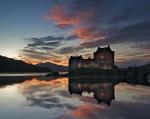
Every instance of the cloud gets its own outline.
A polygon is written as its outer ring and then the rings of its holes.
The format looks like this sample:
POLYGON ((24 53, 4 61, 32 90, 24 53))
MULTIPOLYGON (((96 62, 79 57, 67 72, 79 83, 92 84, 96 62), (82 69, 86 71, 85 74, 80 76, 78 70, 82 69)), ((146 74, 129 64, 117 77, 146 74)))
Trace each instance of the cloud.
POLYGON ((92 41, 81 43, 80 45, 84 47, 88 47, 92 48, 93 47, 97 47, 101 45, 113 44, 130 43, 135 43, 140 42, 138 43, 144 42, 148 42, 149 44, 149 41, 150 35, 148 31, 150 30, 150 21, 146 21, 144 22, 138 23, 123 27, 115 31, 112 31, 112 34, 111 34, 107 36, 102 39, 100 39, 92 41))
POLYGON ((48 20, 50 20, 54 21, 55 24, 60 27, 66 29, 71 27, 72 32, 72 36, 73 35, 81 39, 91 39, 99 37, 99 34, 97 33, 93 33, 98 31, 96 31, 95 27, 93 30, 90 25, 87 25, 91 22, 90 19, 92 19, 94 16, 93 12, 90 10, 81 10, 83 9, 77 10, 73 4, 73 1, 71 5, 70 3, 68 7, 68 4, 61 4, 63 3, 58 4, 51 8, 46 16, 47 21, 48 20), (85 28, 83 27, 84 25, 85 27, 85 28), (95 31, 94 30, 95 28, 95 31))
POLYGON ((46 46, 43 46, 38 49, 45 50, 53 50, 54 48, 46 46))
POLYGON ((83 39, 91 40, 100 38, 104 38, 106 36, 101 35, 100 33, 95 30, 95 28, 77 28, 73 30, 72 33, 73 34, 79 38, 85 40, 83 39))
POLYGON ((59 46, 61 41, 64 40, 64 37, 60 37, 46 36, 47 37, 36 38, 32 38, 26 39, 31 42, 33 43, 29 43, 28 46, 29 47, 34 47, 47 46, 51 46, 56 47, 54 46, 59 46))
MULTIPOLYGON (((146 52, 150 52, 149 45, 146 47, 142 46, 143 43, 150 44, 150 39, 149 41, 150 35, 149 33, 150 29, 150 6, 149 1, 145 2, 141 2, 140 0, 119 0, 115 1, 111 0, 72 0, 74 1, 68 0, 51 0, 51 6, 45 16, 45 18, 49 21, 50 24, 54 24, 57 28, 53 30, 58 30, 59 32, 55 34, 43 37, 37 38, 29 38, 28 40, 29 42, 23 51, 25 55, 33 55, 33 57, 38 59, 37 55, 41 55, 38 57, 45 57, 51 58, 53 62, 58 63, 67 64, 68 57, 71 55, 76 55, 80 54, 84 56, 93 52, 94 52, 96 47, 100 46, 109 45, 114 46, 119 43, 122 46, 130 46, 130 48, 136 49, 133 53, 135 57, 131 57, 126 55, 126 49, 122 49, 123 56, 121 56, 122 62, 124 61, 130 62, 130 60, 134 61, 141 62, 147 61, 148 57, 146 52), (138 56, 136 55, 140 50, 144 50, 143 55, 138 56), (32 54, 24 50, 33 50, 32 54), (141 44, 141 46, 136 46, 141 44)), ((116 48, 116 53, 121 51, 116 48)))
POLYGON ((64 47, 59 50, 58 53, 63 54, 70 54, 70 55, 74 53, 80 52, 83 48, 84 47, 80 47, 76 46, 78 47, 72 46, 67 46, 69 47, 64 47))
POLYGON ((33 38, 33 37, 28 39, 24 39, 30 42, 28 43, 26 49, 28 47, 33 48, 38 47, 42 47, 42 48, 46 47, 47 50, 49 46, 50 48, 49 49, 53 47, 58 47, 62 44, 60 43, 65 40, 65 41, 69 41, 77 39, 78 38, 74 35, 64 36, 57 37, 59 36, 51 36, 53 35, 48 36, 39 38, 33 38))
MULTIPOLYGON (((76 0, 72 1, 68 1, 64 2, 60 1, 52 7, 50 9, 47 15, 47 17, 57 25, 68 26, 72 26, 71 33, 75 33, 75 35, 79 36, 80 39, 85 39, 84 35, 85 36, 86 36, 92 40, 96 38, 100 35, 96 34, 102 32, 113 27, 115 27, 114 26, 119 28, 125 25, 126 26, 136 23, 141 22, 143 22, 147 20, 150 20, 150 15, 149 17, 148 11, 150 11, 149 5, 145 3, 142 3, 142 4, 138 1, 133 0, 133 1, 128 0, 124 1, 101 0, 93 0, 95 1, 87 0, 76 0), (144 16, 142 20, 140 16, 140 15, 144 16), (122 22, 121 23, 121 24, 118 23, 122 22), (93 33, 94 30, 94 35, 93 33)), ((65 27, 66 29, 69 27, 65 27)))
POLYGON ((63 54, 67 54, 71 53, 72 50, 70 50, 72 46, 72 45, 68 47, 69 46, 65 46, 64 41, 65 43, 70 42, 77 39, 78 38, 74 35, 60 36, 54 36, 50 35, 48 36, 38 38, 34 38, 34 37, 26 39, 24 40, 28 41, 26 47, 20 51, 20 55, 19 57, 23 60, 29 63, 33 63, 35 64, 43 62, 50 62, 62 65, 67 65, 67 59, 68 57, 63 54))
POLYGON ((68 7, 64 4, 59 4, 55 5, 52 9, 50 9, 45 17, 46 20, 53 20, 57 25, 58 26, 62 28, 67 28, 71 26, 75 26, 85 22, 85 18, 84 20, 83 15, 87 17, 90 15, 90 14, 85 11, 81 12, 78 12, 72 13, 72 11, 68 10, 68 7))
POLYGON ((69 35, 69 36, 64 39, 69 41, 72 40, 76 40, 78 37, 75 35, 69 35))
POLYGON ((122 11, 122 14, 113 16, 112 17, 110 20, 110 23, 117 23, 123 21, 123 20, 128 18, 129 16, 130 18, 130 14, 131 16, 134 9, 134 6, 131 5, 125 9, 123 13, 122 11))

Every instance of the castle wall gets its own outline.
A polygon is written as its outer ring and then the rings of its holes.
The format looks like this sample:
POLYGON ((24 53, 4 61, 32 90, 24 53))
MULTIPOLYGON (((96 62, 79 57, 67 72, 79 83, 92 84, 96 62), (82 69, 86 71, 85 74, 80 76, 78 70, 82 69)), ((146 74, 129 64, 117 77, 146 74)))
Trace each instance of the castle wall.
POLYGON ((114 59, 113 60, 113 55, 115 54, 108 52, 104 52, 100 53, 97 53, 95 57, 93 58, 97 60, 98 60, 102 63, 108 63, 112 64, 114 59))
POLYGON ((94 58, 92 59, 83 59, 82 56, 79 56, 70 58, 69 62, 69 66, 70 70, 73 70, 79 68, 90 68, 103 69, 107 70, 108 69, 113 69, 114 63, 114 51, 111 51, 110 47, 108 47, 108 48, 104 50, 102 49, 98 49, 94 54, 94 58))

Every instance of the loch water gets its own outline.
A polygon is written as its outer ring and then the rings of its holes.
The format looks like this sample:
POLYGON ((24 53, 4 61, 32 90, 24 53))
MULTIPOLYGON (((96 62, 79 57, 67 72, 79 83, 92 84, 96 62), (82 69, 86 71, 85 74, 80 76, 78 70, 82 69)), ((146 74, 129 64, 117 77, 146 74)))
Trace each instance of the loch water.
POLYGON ((12 78, 10 77, 0 78, 0 119, 150 119, 150 87, 146 86, 136 85, 132 85, 124 83, 120 83, 118 84, 112 81, 103 81, 100 79, 94 79, 90 78, 86 79, 78 78, 53 78, 41 76, 42 77, 38 77, 16 77, 12 78))

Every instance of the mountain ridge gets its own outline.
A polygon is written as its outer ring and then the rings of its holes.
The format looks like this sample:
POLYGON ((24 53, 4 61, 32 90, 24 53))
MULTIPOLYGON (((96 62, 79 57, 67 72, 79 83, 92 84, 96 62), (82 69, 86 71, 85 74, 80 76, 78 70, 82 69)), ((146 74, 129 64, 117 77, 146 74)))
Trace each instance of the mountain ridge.
POLYGON ((46 67, 53 70, 54 71, 61 71, 59 72, 63 71, 61 72, 65 71, 64 72, 68 71, 68 67, 67 66, 59 65, 49 62, 44 62, 46 63, 40 63, 35 65, 41 67, 47 68, 46 67))
POLYGON ((42 68, 32 64, 29 64, 21 60, 17 60, 12 58, 9 58, 5 56, 0 55, 0 73, 9 72, 51 72, 51 70, 47 68, 42 68))

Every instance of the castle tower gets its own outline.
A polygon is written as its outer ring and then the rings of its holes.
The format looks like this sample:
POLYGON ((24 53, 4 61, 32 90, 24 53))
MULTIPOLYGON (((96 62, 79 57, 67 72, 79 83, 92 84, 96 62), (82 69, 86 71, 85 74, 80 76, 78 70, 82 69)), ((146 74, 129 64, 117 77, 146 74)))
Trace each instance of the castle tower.
POLYGON ((111 50, 110 46, 106 47, 103 48, 99 47, 98 48, 96 52, 94 52, 94 59, 97 65, 96 64, 97 68, 102 69, 112 69, 114 65, 114 51, 111 50))
POLYGON ((72 56, 70 57, 69 62, 69 70, 74 70, 78 68, 81 68, 82 67, 82 63, 83 59, 81 55, 79 56, 73 56, 75 57, 72 56))

